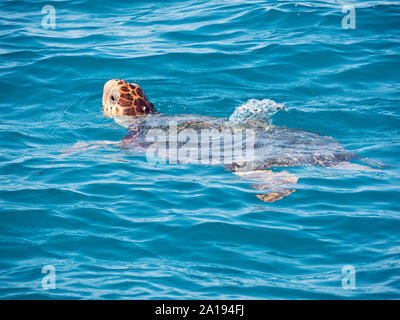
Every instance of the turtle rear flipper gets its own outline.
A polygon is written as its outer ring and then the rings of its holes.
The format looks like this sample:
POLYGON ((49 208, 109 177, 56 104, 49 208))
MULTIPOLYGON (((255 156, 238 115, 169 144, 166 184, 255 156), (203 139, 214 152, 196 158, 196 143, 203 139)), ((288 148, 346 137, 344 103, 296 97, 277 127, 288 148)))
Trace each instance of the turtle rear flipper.
POLYGON ((243 171, 233 172, 234 174, 239 176, 244 179, 252 181, 256 181, 260 183, 251 186, 251 188, 258 190, 267 190, 270 191, 262 194, 256 195, 259 200, 266 202, 273 202, 279 200, 288 195, 296 191, 292 189, 283 188, 283 186, 297 183, 298 177, 286 171, 278 172, 274 172, 270 170, 255 170, 253 171, 243 171))
POLYGON ((279 200, 288 195, 296 191, 295 189, 279 189, 279 190, 272 192, 265 193, 256 195, 259 200, 266 202, 273 202, 279 200))

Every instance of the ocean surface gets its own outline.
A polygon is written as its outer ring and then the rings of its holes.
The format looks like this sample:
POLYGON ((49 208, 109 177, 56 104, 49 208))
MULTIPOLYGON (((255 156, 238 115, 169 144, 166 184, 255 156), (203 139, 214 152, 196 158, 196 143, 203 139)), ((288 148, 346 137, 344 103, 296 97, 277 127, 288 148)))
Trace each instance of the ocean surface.
POLYGON ((0 1, 0 299, 360 299, 400 299, 400 30, 400 1, 129 1, 0 1), (140 84, 159 112, 170 114, 191 114, 228 118, 236 108, 251 99, 270 99, 287 107, 272 116, 273 125, 301 129, 334 137, 347 149, 370 161, 383 164, 379 170, 371 171, 304 166, 284 169, 299 177, 294 193, 274 203, 260 202, 248 183, 219 166, 158 164, 147 161, 146 157, 111 144, 68 153, 73 145, 101 141, 121 141, 128 131, 100 112, 103 84, 114 77, 140 84), (355 6, 355 17, 352 10, 341 12, 344 4, 355 6))

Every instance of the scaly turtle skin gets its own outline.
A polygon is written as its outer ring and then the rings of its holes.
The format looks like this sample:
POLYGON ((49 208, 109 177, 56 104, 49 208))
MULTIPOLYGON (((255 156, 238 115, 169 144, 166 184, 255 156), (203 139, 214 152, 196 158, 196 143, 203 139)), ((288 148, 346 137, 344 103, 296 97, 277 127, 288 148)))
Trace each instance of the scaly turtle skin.
MULTIPOLYGON (((272 127, 265 123, 255 122, 247 124, 255 131, 255 142, 254 146, 255 158, 250 164, 245 161, 237 161, 225 164, 226 168, 242 178, 258 182, 252 188, 259 190, 268 190, 269 192, 256 195, 261 201, 272 202, 283 198, 296 190, 282 188, 282 186, 296 183, 298 179, 295 175, 284 171, 274 172, 268 169, 275 167, 287 167, 309 165, 316 165, 326 167, 339 167, 354 168, 364 170, 372 169, 367 167, 348 163, 355 155, 346 150, 333 138, 301 130, 282 127, 272 127)), ((226 119, 207 117, 195 115, 168 116, 157 113, 154 107, 138 84, 130 84, 123 80, 111 80, 105 83, 102 100, 103 112, 106 116, 113 117, 116 122, 127 128, 129 132, 122 142, 123 145, 133 145, 139 147, 146 148, 150 145, 146 140, 146 135, 151 128, 167 129, 168 121, 173 120, 177 123, 177 134, 185 129, 192 129, 198 131, 205 129, 215 129, 219 132, 225 129, 227 124, 226 119)))
POLYGON ((116 115, 137 116, 156 113, 153 104, 149 100, 139 85, 135 84, 130 84, 123 80, 118 79, 116 80, 109 80, 104 86, 103 102, 102 102, 105 114, 116 116, 116 115))

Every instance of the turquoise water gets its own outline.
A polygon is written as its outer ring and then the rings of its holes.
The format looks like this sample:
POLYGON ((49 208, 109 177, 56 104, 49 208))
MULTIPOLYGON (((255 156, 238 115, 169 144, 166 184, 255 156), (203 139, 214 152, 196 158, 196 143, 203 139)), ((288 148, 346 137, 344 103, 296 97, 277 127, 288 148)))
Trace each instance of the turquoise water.
POLYGON ((356 5, 356 29, 342 29, 342 3, 337 1, 246 1, 181 1, 116 3, 108 1, 68 1, 51 2, 56 12, 56 29, 43 29, 43 1, 4 1, 0 3, 0 124, 1 128, 0 239, 0 298, 101 299, 213 298, 294 299, 369 299, 400 298, 400 187, 399 155, 400 151, 400 31, 400 1, 378 1, 348 2, 356 5), (272 117, 275 125, 302 129, 334 137, 345 147, 363 157, 387 164, 379 171, 336 170, 319 167, 294 167, 287 170, 300 177, 294 193, 275 203, 263 203, 256 198, 249 184, 220 167, 188 165, 166 165, 150 163, 144 157, 110 145, 63 156, 62 152, 76 143, 103 140, 120 141, 127 132, 100 112, 103 83, 112 78, 120 78, 139 83, 160 112, 172 114, 193 113, 207 116, 228 117, 236 107, 251 99, 271 99, 287 106, 272 117), (42 287, 42 268, 47 265, 55 267, 56 290, 42 287), (344 265, 352 265, 356 272, 355 289, 342 287, 344 265))

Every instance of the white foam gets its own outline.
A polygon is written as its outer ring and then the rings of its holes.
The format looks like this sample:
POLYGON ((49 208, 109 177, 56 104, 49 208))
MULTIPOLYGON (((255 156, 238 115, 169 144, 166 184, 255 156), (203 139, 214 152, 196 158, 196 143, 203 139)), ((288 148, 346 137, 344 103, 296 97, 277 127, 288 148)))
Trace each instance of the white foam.
POLYGON ((275 102, 275 101, 268 99, 259 100, 255 99, 251 99, 242 105, 237 107, 236 108, 229 118, 227 124, 231 126, 236 126, 245 124, 251 121, 265 121, 271 117, 275 113, 279 110, 284 109, 284 105, 275 102))

